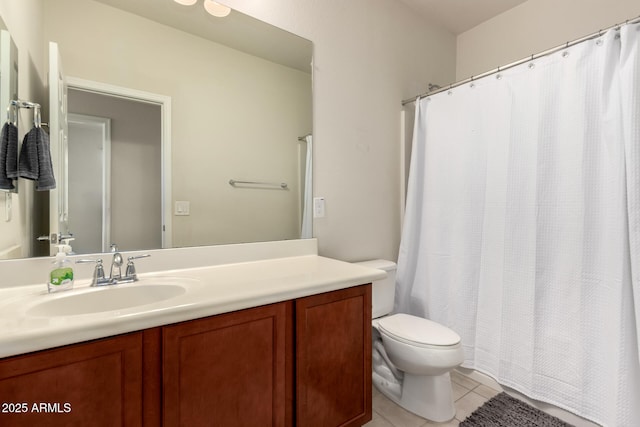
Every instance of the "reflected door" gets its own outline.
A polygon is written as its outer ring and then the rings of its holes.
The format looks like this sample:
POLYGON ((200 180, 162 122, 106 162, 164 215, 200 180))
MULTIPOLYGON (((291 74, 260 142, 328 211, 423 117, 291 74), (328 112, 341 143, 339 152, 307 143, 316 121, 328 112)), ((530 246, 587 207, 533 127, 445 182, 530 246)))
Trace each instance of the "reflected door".
POLYGON ((68 224, 70 229, 74 230, 75 239, 72 243, 73 250, 78 253, 87 253, 108 252, 110 244, 110 180, 111 142, 110 133, 111 123, 109 118, 98 117, 69 113, 68 118, 68 186, 69 199, 68 214, 68 224))

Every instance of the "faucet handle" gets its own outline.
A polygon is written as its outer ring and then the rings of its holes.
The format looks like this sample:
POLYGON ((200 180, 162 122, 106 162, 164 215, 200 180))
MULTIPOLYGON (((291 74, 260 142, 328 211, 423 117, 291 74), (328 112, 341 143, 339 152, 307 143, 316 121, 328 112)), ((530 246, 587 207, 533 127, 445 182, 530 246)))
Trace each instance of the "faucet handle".
POLYGON ((144 258, 152 256, 149 254, 143 254, 141 255, 133 256, 129 256, 127 259, 128 261, 125 274, 126 277, 131 277, 135 281, 137 280, 137 276, 134 262, 132 262, 136 259, 144 258))
POLYGON ((105 277, 103 265, 103 260, 99 258, 97 259, 81 259, 74 261, 77 263, 95 263, 96 265, 93 276, 91 286, 96 286, 104 284, 109 281, 105 277))
POLYGON ((96 259, 79 259, 74 262, 78 264, 85 263, 95 263, 96 265, 96 269, 98 268, 102 268, 103 260, 100 258, 96 259))
POLYGON ((151 257, 151 254, 143 254, 139 255, 131 256, 127 257, 127 260, 130 262, 136 259, 144 258, 149 257, 151 257))

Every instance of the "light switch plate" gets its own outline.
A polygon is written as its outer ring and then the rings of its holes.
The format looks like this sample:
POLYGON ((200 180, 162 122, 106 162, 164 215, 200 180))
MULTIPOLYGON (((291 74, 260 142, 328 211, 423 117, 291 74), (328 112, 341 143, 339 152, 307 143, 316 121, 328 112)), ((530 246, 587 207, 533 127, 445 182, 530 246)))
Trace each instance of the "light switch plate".
POLYGON ((190 215, 190 202, 188 201, 176 201, 175 204, 174 214, 177 216, 186 216, 190 215))

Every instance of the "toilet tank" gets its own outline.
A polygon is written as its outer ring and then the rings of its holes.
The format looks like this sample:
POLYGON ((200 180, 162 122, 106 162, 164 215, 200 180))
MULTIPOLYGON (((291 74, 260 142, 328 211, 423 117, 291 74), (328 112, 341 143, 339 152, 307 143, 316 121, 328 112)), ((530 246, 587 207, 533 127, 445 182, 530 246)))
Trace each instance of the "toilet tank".
POLYGON ((392 311, 394 306, 395 290, 396 263, 386 260, 377 259, 368 261, 358 262, 356 264, 385 271, 387 274, 387 278, 372 282, 372 318, 377 318, 388 314, 392 311))

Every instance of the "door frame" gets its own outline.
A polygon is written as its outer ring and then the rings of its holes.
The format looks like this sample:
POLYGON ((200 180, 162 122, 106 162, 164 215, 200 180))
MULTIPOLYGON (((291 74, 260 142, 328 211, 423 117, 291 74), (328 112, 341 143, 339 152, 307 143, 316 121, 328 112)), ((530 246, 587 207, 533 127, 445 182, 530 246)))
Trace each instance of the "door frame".
POLYGON ((68 88, 93 93, 151 104, 160 106, 161 112, 161 178, 162 228, 161 232, 162 238, 162 248, 172 248, 172 223, 171 194, 172 190, 171 175, 171 97, 164 95, 83 79, 75 77, 67 76, 66 81, 68 88))

